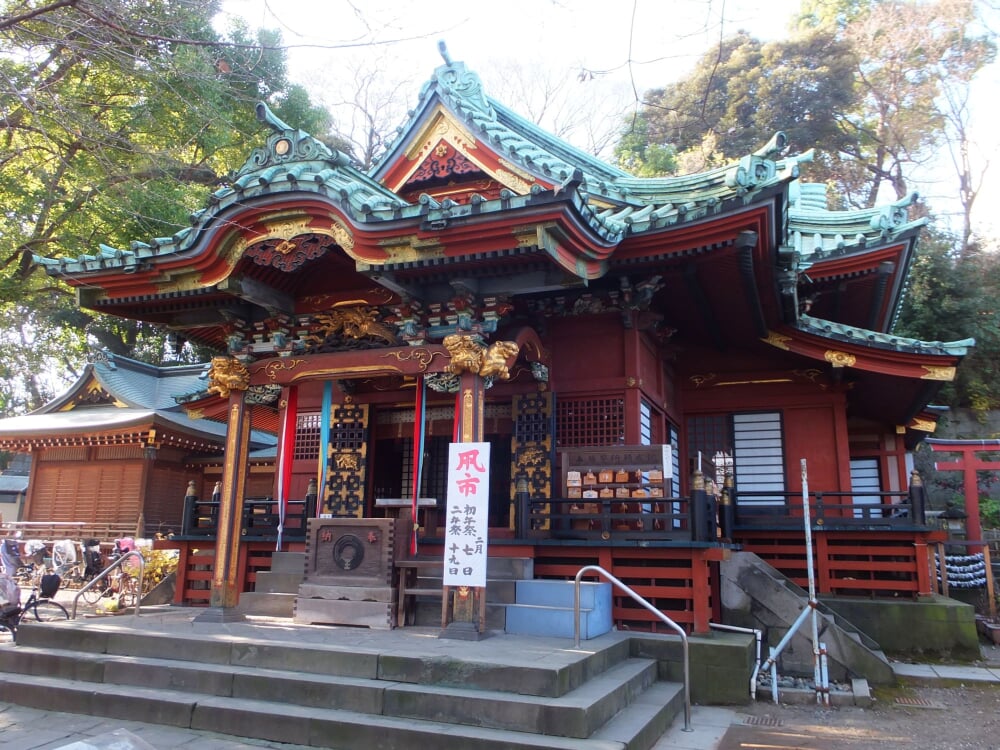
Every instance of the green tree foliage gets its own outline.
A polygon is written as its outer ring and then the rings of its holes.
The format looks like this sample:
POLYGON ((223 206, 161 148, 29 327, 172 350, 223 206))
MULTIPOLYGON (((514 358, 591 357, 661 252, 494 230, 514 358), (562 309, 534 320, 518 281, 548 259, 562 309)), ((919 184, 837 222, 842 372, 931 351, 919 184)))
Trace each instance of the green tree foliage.
POLYGON ((622 164, 638 173, 658 172, 645 155, 674 150, 680 155, 676 163, 698 166, 708 162, 684 159, 684 153, 702 150, 706 136, 727 161, 737 159, 761 147, 778 129, 787 133, 790 153, 817 149, 816 162, 806 167, 805 178, 833 186, 834 208, 873 207, 887 189, 899 199, 911 192, 912 170, 929 161, 948 133, 948 102, 963 101, 961 91, 996 54, 993 38, 977 26, 974 0, 804 0, 796 32, 788 39, 765 44, 743 32, 722 41, 706 53, 687 77, 664 88, 648 92, 636 117, 628 120, 616 154, 622 164))
POLYGON ((939 399, 948 405, 972 408, 980 412, 1000 407, 1000 273, 1000 255, 993 252, 957 252, 955 238, 941 233, 931 233, 922 243, 911 270, 909 287, 895 330, 902 335, 928 340, 953 341, 971 337, 976 339, 976 346, 958 369, 957 380, 944 388, 939 399))
POLYGON ((626 128, 617 154, 622 164, 640 173, 657 171, 647 161, 646 154, 701 151, 709 135, 719 152, 732 160, 757 150, 779 129, 788 135, 790 150, 801 152, 820 144, 832 145, 834 153, 840 149, 842 134, 837 121, 854 97, 851 71, 855 62, 848 47, 828 33, 818 29, 789 41, 763 44, 744 32, 723 41, 717 49, 705 53, 690 76, 667 87, 647 93, 644 106, 626 128))
POLYGON ((99 343, 117 352, 159 360, 164 355, 163 331, 80 312, 70 291, 40 273, 31 273, 30 256, 94 256, 102 245, 127 249, 131 241, 170 236, 188 224, 188 217, 262 139, 254 114, 255 103, 265 99, 282 119, 322 136, 330 126, 328 114, 311 104, 303 88, 289 85, 279 33, 234 26, 221 36, 211 25, 221 3, 190 0, 84 0, 40 6, 17 0, 0 0, 0 147, 0 315, 18 323, 1 344, 9 369, 0 373, 0 389, 17 396, 8 400, 7 412, 37 405, 54 392, 41 381, 41 373, 82 362, 83 347, 99 343))

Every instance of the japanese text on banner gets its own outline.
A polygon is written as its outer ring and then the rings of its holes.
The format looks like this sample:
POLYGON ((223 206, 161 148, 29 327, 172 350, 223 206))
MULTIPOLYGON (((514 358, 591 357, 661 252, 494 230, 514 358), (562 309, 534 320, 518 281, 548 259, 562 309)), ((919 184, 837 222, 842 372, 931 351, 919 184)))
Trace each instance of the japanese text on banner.
POLYGON ((486 581, 489 490, 490 443, 452 443, 449 447, 446 526, 443 583, 447 586, 485 587, 486 581))

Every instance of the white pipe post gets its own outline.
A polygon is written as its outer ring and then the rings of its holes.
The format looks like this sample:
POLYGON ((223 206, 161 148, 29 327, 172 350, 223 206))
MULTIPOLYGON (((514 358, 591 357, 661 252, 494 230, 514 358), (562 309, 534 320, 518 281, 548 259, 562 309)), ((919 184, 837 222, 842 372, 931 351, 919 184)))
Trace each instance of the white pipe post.
POLYGON ((806 459, 801 459, 802 502, 805 534, 809 596, 809 605, 812 609, 811 631, 814 659, 814 684, 817 704, 821 702, 821 676, 818 625, 818 613, 816 604, 815 583, 809 498, 807 467, 806 459))
POLYGON ((772 649, 769 657, 770 663, 772 700, 774 704, 779 704, 778 678, 776 663, 774 659, 774 650, 772 649))
POLYGON ((820 643, 820 658, 821 674, 823 694, 823 704, 829 706, 830 704, 830 689, 827 650, 825 643, 820 643))

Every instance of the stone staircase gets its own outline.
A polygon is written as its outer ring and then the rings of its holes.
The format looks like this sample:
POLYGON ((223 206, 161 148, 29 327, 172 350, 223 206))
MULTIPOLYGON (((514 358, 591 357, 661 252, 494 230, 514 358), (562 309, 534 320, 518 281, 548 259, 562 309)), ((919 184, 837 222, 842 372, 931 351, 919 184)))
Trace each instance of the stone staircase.
MULTIPOLYGON (((258 572, 254 591, 240 594, 239 610, 243 615, 293 618, 298 589, 304 578, 305 554, 300 552, 276 552, 272 554, 271 570, 258 572)), ((505 630, 506 606, 516 601, 516 586, 518 581, 531 580, 533 576, 533 561, 529 558, 490 557, 487 562, 487 594, 486 627, 491 630, 505 630)), ((414 625, 430 627, 440 624, 442 579, 439 565, 436 570, 421 570, 416 585, 418 593, 414 598, 414 625)))
MULTIPOLYGON (((533 579, 533 560, 529 558, 501 557, 489 557, 487 561, 487 574, 486 629, 505 631, 507 607, 515 603, 518 582, 533 579)), ((431 571, 420 571, 416 587, 427 594, 416 597, 414 612, 414 625, 428 627, 439 626, 441 621, 441 598, 439 593, 442 589, 442 575, 440 569, 431 571)))
MULTIPOLYGON (((765 645, 776 646, 785 635, 808 604, 808 593, 751 552, 736 552, 720 565, 724 622, 765 631, 765 645)), ((820 615, 819 636, 826 645, 830 680, 846 681, 861 676, 876 685, 894 684, 895 680, 891 665, 878 643, 820 602, 816 609, 820 615)), ((806 623, 792 639, 779 658, 778 666, 780 673, 792 675, 813 675, 813 658, 810 629, 806 623)), ((768 655, 765 647, 764 659, 768 655)))
POLYGON ((246 615, 251 615, 292 618, 298 589, 303 580, 305 572, 305 552, 278 552, 272 553, 270 571, 259 571, 256 576, 255 592, 240 593, 239 610, 246 615))
POLYGON ((366 629, 294 628, 236 624, 198 629, 198 622, 183 621, 181 627, 154 629, 150 616, 27 625, 20 630, 17 646, 0 648, 0 700, 24 706, 218 732, 261 740, 324 747, 398 749, 459 746, 465 750, 594 750, 649 749, 683 710, 683 690, 680 684, 658 680, 659 661, 633 655, 629 636, 612 632, 578 650, 560 639, 526 639, 500 635, 475 645, 446 642, 409 629, 373 634, 366 629))

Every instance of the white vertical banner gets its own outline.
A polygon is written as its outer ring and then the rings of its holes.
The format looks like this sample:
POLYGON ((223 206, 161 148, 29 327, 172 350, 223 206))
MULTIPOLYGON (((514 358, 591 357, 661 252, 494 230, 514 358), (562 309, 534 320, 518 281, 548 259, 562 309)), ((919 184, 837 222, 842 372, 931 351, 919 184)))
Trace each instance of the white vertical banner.
POLYGON ((443 584, 449 586, 486 587, 489 487, 490 443, 450 443, 447 486, 447 505, 443 584))

